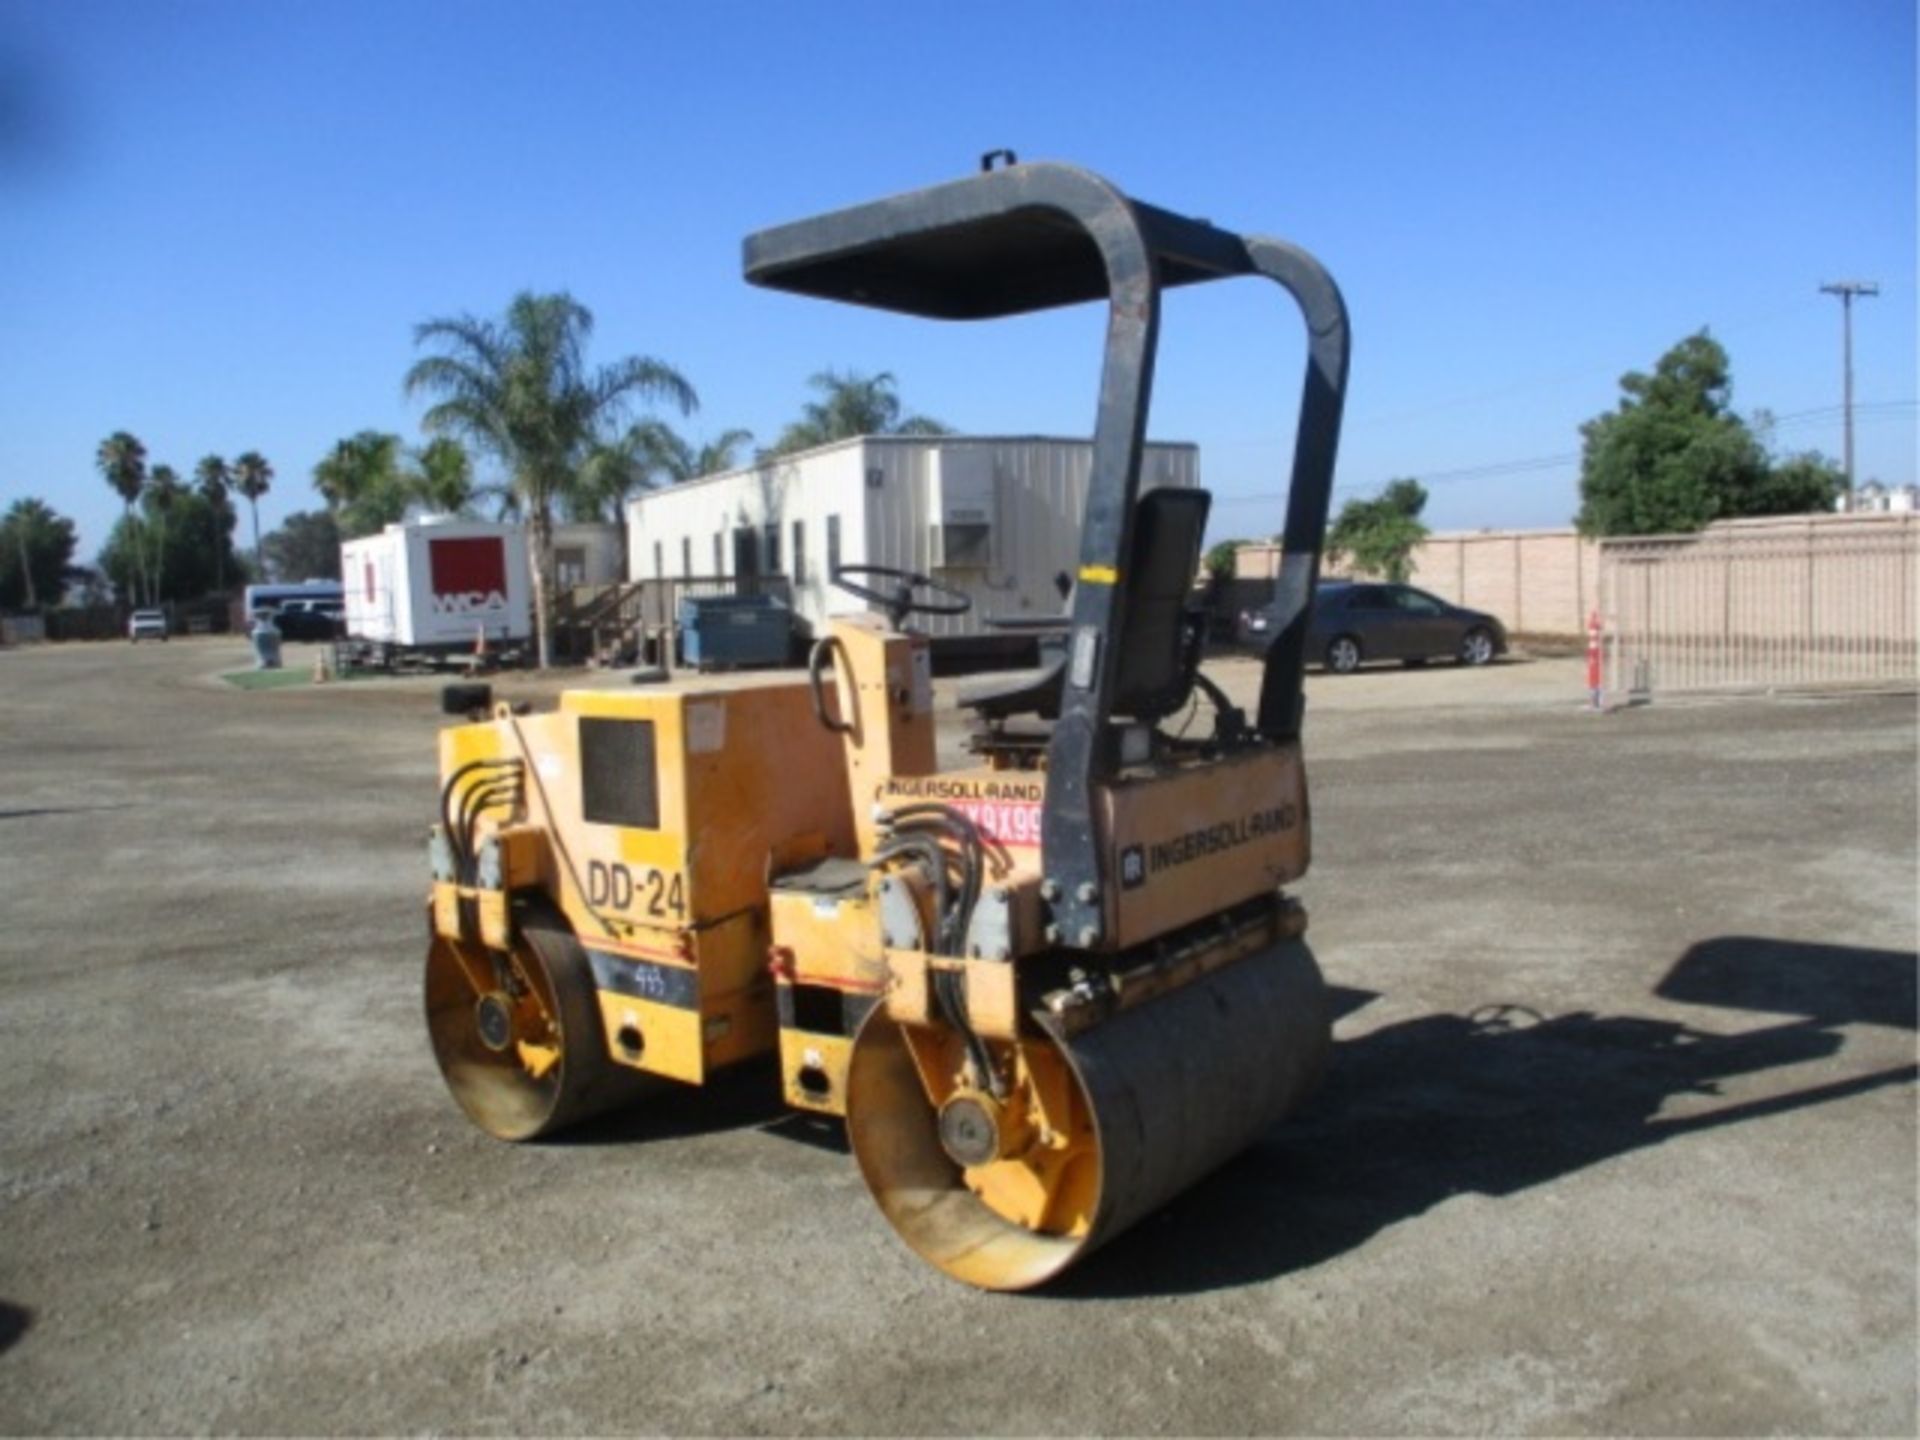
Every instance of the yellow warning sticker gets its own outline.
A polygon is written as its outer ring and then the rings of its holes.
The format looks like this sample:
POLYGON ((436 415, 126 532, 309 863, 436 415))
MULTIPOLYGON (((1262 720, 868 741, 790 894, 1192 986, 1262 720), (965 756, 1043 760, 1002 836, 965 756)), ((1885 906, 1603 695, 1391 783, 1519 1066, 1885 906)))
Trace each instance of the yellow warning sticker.
POLYGON ((1081 582, 1111 585, 1116 584, 1118 579, 1118 572, 1116 568, 1102 565, 1084 565, 1079 570, 1078 577, 1081 582))

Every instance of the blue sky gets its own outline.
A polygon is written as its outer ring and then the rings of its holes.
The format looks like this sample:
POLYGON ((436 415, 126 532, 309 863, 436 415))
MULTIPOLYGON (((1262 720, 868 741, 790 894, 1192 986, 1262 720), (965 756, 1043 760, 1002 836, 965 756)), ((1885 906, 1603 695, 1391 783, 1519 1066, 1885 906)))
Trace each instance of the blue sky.
MULTIPOLYGON (((1101 317, 1094 307, 981 327, 937 325, 752 290, 739 277, 739 241, 751 229, 964 174, 991 147, 1087 165, 1153 203, 1302 242, 1333 269, 1354 314, 1354 367, 1338 484, 1359 495, 1400 474, 1429 477, 1436 528, 1565 524, 1576 505, 1578 424, 1615 402, 1617 377, 1704 325, 1732 351, 1736 406, 1775 411, 1781 448, 1840 452, 1840 315, 1822 280, 1877 279, 1883 294, 1855 308, 1860 477, 1915 477, 1915 27, 1909 0, 1614 0, 1610 3, 964 4, 109 3, 0 0, 0 504, 37 494, 78 519, 90 557, 119 506, 91 465, 98 440, 123 427, 184 472, 204 453, 261 449, 279 471, 262 523, 315 503, 307 474, 336 438, 368 426, 419 438, 418 411, 399 391, 417 320, 456 312, 497 313, 518 288, 568 289, 596 312, 598 355, 651 354, 679 366, 703 396, 695 436, 742 425, 769 441, 800 406, 806 375, 828 365, 895 372, 909 405, 969 431, 1083 433, 1091 426, 1101 317)), ((1278 529, 1301 347, 1296 324, 1257 287, 1218 285, 1168 298, 1153 433, 1200 442, 1219 536, 1278 529)))

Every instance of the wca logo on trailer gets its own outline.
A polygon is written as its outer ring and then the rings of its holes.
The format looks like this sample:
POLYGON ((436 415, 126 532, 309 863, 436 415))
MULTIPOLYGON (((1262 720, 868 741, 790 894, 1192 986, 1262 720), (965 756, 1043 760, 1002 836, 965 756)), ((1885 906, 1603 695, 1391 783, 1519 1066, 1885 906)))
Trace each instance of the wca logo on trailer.
POLYGON ((499 537, 471 537, 467 538, 436 538, 429 542, 431 601, 435 614, 456 615, 503 611, 507 607, 506 589, 505 541, 499 537))

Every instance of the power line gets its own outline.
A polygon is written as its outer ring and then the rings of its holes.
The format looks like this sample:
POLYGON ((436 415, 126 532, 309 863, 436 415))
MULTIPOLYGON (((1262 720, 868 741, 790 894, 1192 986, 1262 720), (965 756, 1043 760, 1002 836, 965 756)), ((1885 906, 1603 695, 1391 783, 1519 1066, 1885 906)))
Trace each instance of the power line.
MULTIPOLYGON (((1596 365, 1584 362, 1556 372, 1534 375, 1492 388, 1382 412, 1362 412, 1353 418, 1365 424, 1386 424, 1454 410, 1472 408, 1508 399, 1514 396, 1592 378, 1596 373, 1596 365)), ((1728 324, 1707 325, 1702 328, 1714 336, 1742 333, 1800 311, 1804 305, 1796 301, 1749 312, 1728 324)))
MULTIPOLYGON (((1409 477, 1427 485, 1457 483, 1468 480, 1493 479, 1565 467, 1581 460, 1580 450, 1550 455, 1491 462, 1454 469, 1415 474, 1409 477)), ((1844 406, 1827 405, 1768 417, 1772 429, 1829 423, 1845 410, 1844 406)), ((1868 419, 1887 419, 1915 409, 1918 402, 1905 399, 1858 403, 1853 409, 1868 419)), ((1217 496, 1214 504, 1270 503, 1286 499, 1284 491, 1217 496)), ((1335 485, 1333 494, 1348 495, 1374 491, 1384 487, 1386 480, 1335 485)))

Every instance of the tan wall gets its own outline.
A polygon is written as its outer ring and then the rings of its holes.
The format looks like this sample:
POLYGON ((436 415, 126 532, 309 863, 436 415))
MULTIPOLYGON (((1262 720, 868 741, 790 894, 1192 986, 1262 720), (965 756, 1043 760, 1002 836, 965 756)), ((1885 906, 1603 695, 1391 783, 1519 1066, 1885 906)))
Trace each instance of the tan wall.
MULTIPOLYGON (((1411 582, 1448 601, 1495 615, 1514 633, 1580 635, 1596 598, 1597 546, 1569 529, 1437 533, 1430 536, 1413 550, 1411 582)), ((1268 580, 1277 577, 1281 548, 1273 544, 1253 544, 1236 551, 1236 579, 1268 580)), ((1329 567, 1329 575, 1350 573, 1341 567, 1329 567)))
MULTIPOLYGON (((1491 613, 1517 634, 1581 636, 1594 607, 1603 603, 1600 584, 1601 544, 1567 529, 1445 532, 1431 535, 1413 550, 1411 582, 1451 602, 1491 613)), ((1802 558, 1799 569, 1782 557, 1756 569, 1734 572, 1749 625, 1764 632, 1787 631, 1807 610, 1804 547, 1844 545, 1842 537, 1869 537, 1877 553, 1889 544, 1910 549, 1920 542, 1920 515, 1885 512, 1772 517, 1716 523, 1697 535, 1604 541, 1609 554, 1624 553, 1625 547, 1650 546, 1665 551, 1713 545, 1717 537, 1774 550, 1783 547, 1802 558)), ((1850 597, 1855 588, 1877 594, 1893 581, 1892 562, 1880 557, 1870 565, 1864 556, 1856 566, 1843 562, 1830 580, 1823 572, 1817 583, 1849 598, 1829 607, 1837 623, 1878 629, 1881 620, 1854 618, 1864 613, 1850 597)), ((1280 546, 1261 542, 1236 551, 1236 579, 1271 580, 1279 573, 1280 546)), ((1688 597, 1705 611, 1714 607, 1713 596, 1688 597)))

